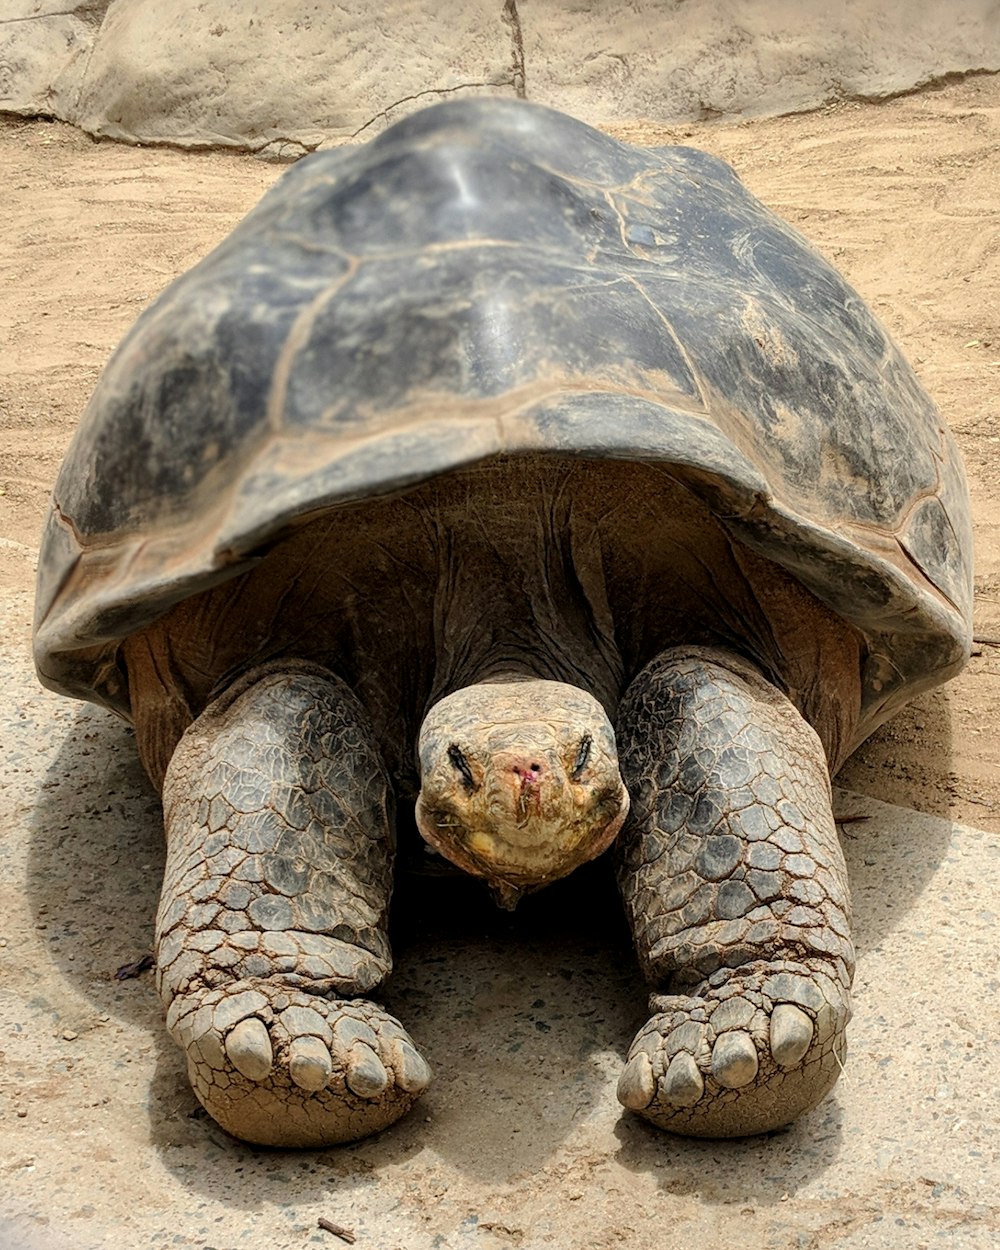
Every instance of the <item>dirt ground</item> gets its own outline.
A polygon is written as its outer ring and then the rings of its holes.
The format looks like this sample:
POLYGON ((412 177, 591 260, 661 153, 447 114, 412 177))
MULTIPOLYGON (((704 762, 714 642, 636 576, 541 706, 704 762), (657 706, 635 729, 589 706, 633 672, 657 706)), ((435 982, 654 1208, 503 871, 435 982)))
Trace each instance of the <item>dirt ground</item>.
MULTIPOLYGON (((805 233, 855 285, 896 337, 958 436, 970 479, 977 550, 975 650, 967 670, 944 689, 921 698, 861 748, 839 778, 850 791, 992 833, 1000 831, 1000 153, 1000 76, 975 75, 883 104, 845 104, 798 117, 669 129, 637 123, 614 130, 632 143, 695 143, 730 161, 754 192, 805 233)), ((80 411, 108 355, 143 306, 225 235, 281 172, 280 168, 237 155, 132 148, 95 142, 59 123, 0 121, 0 182, 4 215, 0 243, 0 578, 4 615, 4 681, 27 680, 16 716, 47 718, 54 738, 45 768, 68 767, 59 736, 87 740, 110 778, 106 792, 84 777, 77 783, 96 821, 121 788, 132 804, 116 889, 155 899, 155 805, 138 776, 126 737, 105 717, 47 697, 35 707, 26 666, 34 553, 50 486, 80 411)), ((196 1131, 210 1159, 226 1158, 236 1173, 264 1168, 273 1192, 274 1175, 346 1178, 372 1202, 381 1146, 313 1156, 269 1156, 237 1148, 189 1115, 177 1058, 149 1040, 158 1011, 147 979, 131 997, 106 975, 112 955, 98 955, 100 927, 92 921, 88 951, 79 955, 102 985, 91 994, 87 1029, 115 1036, 122 1087, 112 1098, 99 1082, 64 1092, 74 1067, 54 1067, 52 1127, 26 1104, 0 1061, 0 1174, 39 1167, 21 1195, 51 1246, 63 1244, 44 1211, 62 1211, 77 1245, 244 1245, 340 1244, 334 1237, 286 1223, 281 1237, 255 1223, 253 1192, 238 1191, 247 1232, 220 1216, 227 1240, 215 1240, 205 1207, 208 1185, 196 1153, 174 1171, 191 1193, 190 1219, 177 1225, 166 1198, 155 1238, 109 1234, 85 1194, 43 1202, 60 1169, 40 1163, 47 1137, 68 1142, 77 1116, 106 1118, 77 1165, 100 1170, 100 1150, 117 1163, 119 1219, 129 1223, 130 1099, 172 1108, 153 1135, 160 1149, 180 1158, 196 1131), (152 1095, 139 1076, 144 1057, 157 1064, 152 1095)), ((82 866, 71 858, 48 869, 28 860, 38 891, 25 921, 8 896, 0 908, 0 958, 27 939, 19 926, 41 931, 40 959, 52 954, 51 915, 62 915, 70 947, 74 890, 98 907, 106 871, 97 858, 82 866)), ((494 1220, 470 1210, 446 1236, 427 1215, 417 1239, 398 1234, 400 1246, 511 1245, 632 1244, 637 1223, 563 1224, 578 1231, 525 1240, 513 1198, 494 1220)), ((780 1246, 866 1245, 862 1207, 841 1223, 771 1219, 754 1244, 780 1246)), ((446 1203, 445 1165, 422 1165, 413 1126, 400 1129, 395 1206, 420 1187, 420 1203, 446 1203)), ((516 1127, 493 1108, 489 1122, 500 1137, 471 1137, 453 1152, 479 1177, 504 1176, 516 1127)), ((537 1145, 525 1157, 572 1206, 602 1179, 598 1155, 581 1174, 537 1145)), ((143 951, 152 911, 107 923, 124 956, 143 951)), ((503 1016, 517 996, 517 970, 490 987, 485 1011, 503 1016)), ((711 1199, 735 1237, 746 1198, 735 1188, 711 1199)), ((563 1059, 530 1012, 523 1023, 553 1075, 563 1059)), ((86 1027, 55 1010, 52 1036, 64 1050, 86 1027)), ((951 1245, 996 1245, 995 1211, 963 1238, 951 1245)), ((789 1196, 781 1176, 762 1180, 773 1214, 789 1196)), ((529 919, 521 953, 529 962, 547 924, 529 919)), ((445 984, 451 932, 437 952, 421 948, 445 984)), ((546 1103, 539 1114, 555 1142, 570 1131, 546 1103)), ((33 766, 26 757, 7 779, 10 803, 33 766)), ((644 1174, 643 1155, 626 1133, 624 1165, 644 1174)), ((993 889, 971 866, 960 895, 993 889)), ((686 1156, 693 1174, 714 1165, 705 1149, 686 1156)), ((685 1220, 700 1193, 693 1178, 682 1195, 685 1220)), ((14 846, 7 819, 0 830, 0 861, 14 846)), ((957 1216, 928 1224, 934 1235, 960 1226, 957 1216)), ((595 984, 611 978, 610 966, 596 957, 595 984)), ((57 961, 63 975, 75 969, 66 945, 57 961)), ((16 1019, 0 996, 0 1026, 16 1019)), ((114 909, 116 895, 104 890, 99 905, 114 909)), ((32 815, 3 801, 4 815, 32 815)), ((419 995, 403 978, 401 997, 419 995)))

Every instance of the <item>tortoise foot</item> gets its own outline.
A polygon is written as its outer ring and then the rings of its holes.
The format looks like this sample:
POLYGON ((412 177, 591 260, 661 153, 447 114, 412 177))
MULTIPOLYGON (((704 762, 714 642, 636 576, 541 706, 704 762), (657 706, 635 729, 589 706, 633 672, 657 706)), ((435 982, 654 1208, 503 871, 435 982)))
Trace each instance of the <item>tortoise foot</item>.
POLYGON ((257 1144, 286 1147, 319 1147, 359 1139, 387 1127, 407 1112, 430 1082, 430 1070, 401 1024, 373 1002, 361 999, 332 1000, 265 980, 247 980, 228 987, 177 997, 168 1012, 167 1027, 186 1052, 192 1089, 211 1116, 232 1135, 257 1144))
POLYGON ((819 960, 760 962, 718 971, 687 995, 652 995, 650 1001, 651 1018, 635 1037, 617 1088, 621 1103, 663 1129, 683 1135, 714 1137, 746 1136, 784 1127, 821 1100, 838 1078, 846 1051, 845 1029, 851 1013, 844 983, 836 968, 819 960))

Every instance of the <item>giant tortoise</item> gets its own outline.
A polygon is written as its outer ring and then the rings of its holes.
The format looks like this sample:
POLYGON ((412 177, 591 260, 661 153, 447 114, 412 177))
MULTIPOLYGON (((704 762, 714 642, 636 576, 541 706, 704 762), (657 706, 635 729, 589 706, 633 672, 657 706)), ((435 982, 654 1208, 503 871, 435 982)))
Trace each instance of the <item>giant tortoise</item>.
POLYGON ((652 998, 618 1083, 621 1103, 668 1131, 705 1136, 749 1135, 788 1123, 829 1091, 842 1067, 854 960, 845 869, 831 811, 830 777, 855 747, 906 699, 957 672, 969 650, 971 582, 968 499, 957 449, 933 404, 862 300, 804 240, 752 197, 725 163, 693 148, 631 148, 557 112, 515 101, 480 99, 443 103, 399 122, 367 144, 312 155, 292 167, 225 241, 143 313, 104 371, 59 475, 41 553, 35 639, 38 673, 49 688, 106 705, 133 723, 143 764, 162 791, 168 855, 157 928, 158 986, 198 1098, 225 1129, 251 1142, 308 1146, 361 1138, 411 1108, 431 1075, 413 1040, 376 1000, 392 965, 387 933, 398 807, 439 854, 480 879, 504 908, 611 847, 625 913, 652 998))

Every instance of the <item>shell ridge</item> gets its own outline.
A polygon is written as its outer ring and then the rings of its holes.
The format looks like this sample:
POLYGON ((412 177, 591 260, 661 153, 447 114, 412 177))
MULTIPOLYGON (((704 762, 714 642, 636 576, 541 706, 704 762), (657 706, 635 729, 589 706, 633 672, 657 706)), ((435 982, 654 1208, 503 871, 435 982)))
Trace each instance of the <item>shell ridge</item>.
POLYGON ((967 499, 959 458, 930 398, 866 305, 813 246, 745 190, 728 164, 691 148, 633 149, 553 111, 518 101, 454 100, 404 119, 365 146, 314 154, 282 177, 225 241, 146 309, 112 359, 83 418, 59 480, 39 564, 36 663, 48 684, 122 707, 110 657, 121 638, 185 596, 244 570, 283 527, 328 507, 394 492, 497 454, 569 455, 670 465, 747 544, 790 570, 890 657, 909 691, 948 670, 968 635, 967 499), (759 334, 745 318, 748 299, 763 329, 759 334))

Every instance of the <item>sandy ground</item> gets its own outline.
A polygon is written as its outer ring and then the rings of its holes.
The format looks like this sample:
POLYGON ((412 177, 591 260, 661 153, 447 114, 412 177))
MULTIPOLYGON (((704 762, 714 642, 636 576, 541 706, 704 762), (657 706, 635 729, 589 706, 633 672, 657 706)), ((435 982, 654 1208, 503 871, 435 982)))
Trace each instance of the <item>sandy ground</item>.
POLYGON ((642 1007, 620 928, 603 920, 604 882, 583 883, 510 919, 487 917, 462 890, 425 906, 417 888, 403 889, 400 970, 390 998, 436 1066, 438 1081, 420 1112, 373 1143, 297 1157, 236 1146, 197 1113, 176 1053, 163 1035, 149 977, 117 983, 112 971, 148 948, 161 856, 156 801, 141 778, 127 733, 109 717, 36 691, 27 661, 34 551, 50 486, 77 417, 106 357, 145 303, 228 232, 281 171, 247 157, 98 145, 62 124, 0 123, 3 229, 0 235, 0 660, 8 692, 0 816, 0 1217, 22 1216, 9 1244, 213 1247, 342 1244, 315 1226, 318 1214, 357 1228, 360 1244, 385 1247, 682 1245, 696 1239, 704 1246, 997 1245, 998 1048, 995 882, 1000 824, 1000 404, 1000 77, 976 76, 881 105, 846 104, 805 116, 699 128, 617 127, 632 142, 695 142, 732 162, 753 191, 806 233, 852 281, 894 333, 956 432, 968 465, 977 545, 976 652, 964 675, 914 704, 859 751, 842 772, 841 812, 872 818, 845 826, 859 921, 859 989, 851 1066, 836 1095, 789 1133, 754 1143, 715 1145, 665 1139, 617 1112, 613 1081, 642 1007))

